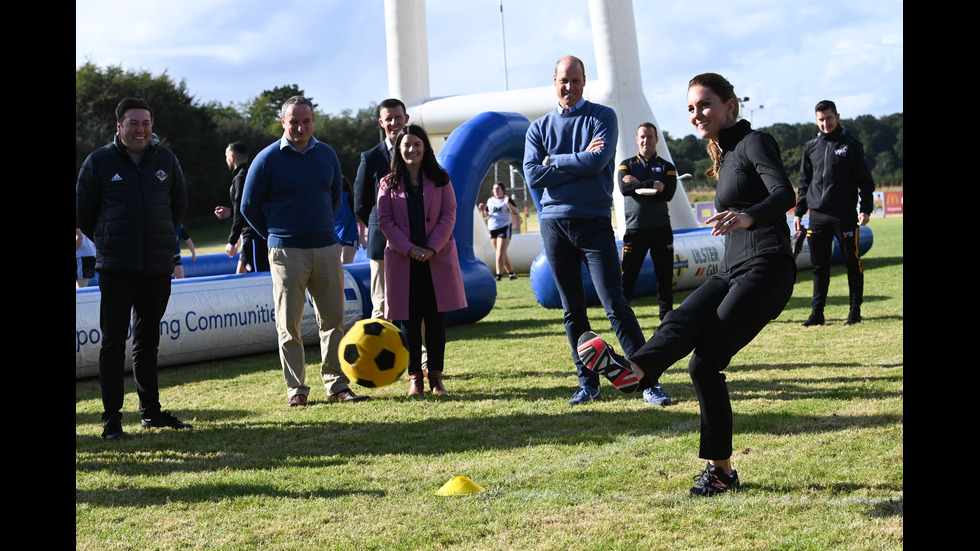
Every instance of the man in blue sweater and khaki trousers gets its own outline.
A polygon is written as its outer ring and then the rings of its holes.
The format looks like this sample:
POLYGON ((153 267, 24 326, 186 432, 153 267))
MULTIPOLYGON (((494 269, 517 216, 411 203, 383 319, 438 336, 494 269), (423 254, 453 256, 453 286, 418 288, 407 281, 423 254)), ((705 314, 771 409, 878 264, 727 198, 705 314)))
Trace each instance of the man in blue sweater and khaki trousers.
MULTIPOLYGON (((524 160, 525 178, 531 189, 541 190, 540 225, 544 250, 554 277, 564 310, 564 322, 579 380, 579 387, 569 404, 576 405, 600 398, 598 374, 587 368, 577 352, 579 339, 594 337, 587 315, 587 307, 581 270, 582 262, 586 263, 594 286, 624 352, 628 356, 646 342, 633 311, 624 296, 619 256, 611 221, 612 197, 616 164, 614 156, 618 135, 618 121, 614 109, 585 100, 583 94, 586 81, 584 63, 574 56, 565 56, 557 62, 553 79, 558 99, 558 107, 532 123, 527 131, 524 160)), ((636 390, 639 381, 624 372, 621 378, 607 375, 616 387, 626 391, 636 390)))
POLYGON ((328 393, 326 401, 361 401, 369 398, 354 394, 340 366, 338 351, 344 328, 344 279, 339 245, 334 234, 334 218, 341 205, 343 180, 338 156, 332 148, 313 137, 314 107, 310 99, 295 95, 284 103, 280 120, 284 129, 283 138, 267 147, 256 156, 247 175, 242 200, 242 212, 251 226, 268 241, 280 356, 289 398, 288 407, 307 405, 310 387, 305 384, 305 354, 301 328, 308 289, 319 327, 321 355, 321 379, 328 393))

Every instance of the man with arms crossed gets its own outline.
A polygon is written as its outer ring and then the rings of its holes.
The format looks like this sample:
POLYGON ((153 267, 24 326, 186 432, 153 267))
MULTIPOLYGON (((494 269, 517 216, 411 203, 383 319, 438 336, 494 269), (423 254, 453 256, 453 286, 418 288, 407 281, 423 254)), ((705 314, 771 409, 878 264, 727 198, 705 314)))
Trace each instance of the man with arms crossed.
POLYGON ((637 156, 621 161, 618 171, 619 184, 624 200, 626 230, 624 236, 622 267, 624 294, 629 302, 632 298, 637 279, 648 251, 653 262, 658 288, 659 316, 661 320, 673 307, 673 234, 670 222, 668 203, 675 194, 677 186, 676 168, 670 162, 659 157, 656 150, 659 140, 656 127, 651 122, 644 122, 637 129, 636 139, 639 150, 637 156))
MULTIPOLYGON (((585 367, 576 349, 583 334, 594 338, 587 315, 587 306, 581 270, 583 259, 587 265, 595 288, 624 352, 638 350, 645 342, 641 329, 623 293, 620 261, 611 222, 612 193, 615 170, 614 148, 618 138, 618 120, 612 108, 586 101, 583 96, 586 79, 584 65, 577 57, 565 56, 557 62, 553 79, 558 101, 557 108, 532 123, 527 131, 524 161, 525 179, 530 187, 541 191, 540 223, 543 245, 564 308, 564 322, 579 380, 579 387, 569 404, 575 405, 600 398, 598 375, 585 367)), ((636 390, 638 380, 624 373, 621 380, 614 373, 609 378, 617 388, 636 390)))

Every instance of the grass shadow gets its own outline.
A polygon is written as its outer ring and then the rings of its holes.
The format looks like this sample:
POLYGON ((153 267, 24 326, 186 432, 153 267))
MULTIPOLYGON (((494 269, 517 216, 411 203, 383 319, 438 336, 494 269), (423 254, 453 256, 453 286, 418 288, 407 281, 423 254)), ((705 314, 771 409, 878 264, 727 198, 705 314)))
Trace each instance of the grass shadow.
MULTIPOLYGON (((453 403, 440 401, 427 418, 401 421, 325 421, 321 418, 337 405, 307 407, 294 421, 274 422, 203 423, 193 431, 146 433, 122 441, 104 442, 97 436, 76 438, 76 449, 86 452, 84 457, 76 459, 76 471, 105 471, 123 475, 161 475, 173 472, 268 469, 298 460, 318 462, 327 465, 363 456, 438 456, 523 448, 530 446, 593 446, 611 443, 625 436, 657 435, 661 437, 688 436, 699 431, 699 413, 690 409, 642 407, 633 411, 611 411, 581 406, 563 413, 517 413, 464 418, 439 418, 439 408, 454 409, 453 403), (156 452, 169 449, 180 461, 164 453, 160 458, 134 456, 144 454, 151 436, 156 452)), ((822 415, 762 412, 736 415, 737 431, 762 432, 780 435, 832 433, 857 427, 868 428, 891 426, 902 422, 902 415, 822 415)), ((370 417, 377 412, 365 412, 363 417, 370 417)), ((369 402, 355 407, 371 407, 369 402)))

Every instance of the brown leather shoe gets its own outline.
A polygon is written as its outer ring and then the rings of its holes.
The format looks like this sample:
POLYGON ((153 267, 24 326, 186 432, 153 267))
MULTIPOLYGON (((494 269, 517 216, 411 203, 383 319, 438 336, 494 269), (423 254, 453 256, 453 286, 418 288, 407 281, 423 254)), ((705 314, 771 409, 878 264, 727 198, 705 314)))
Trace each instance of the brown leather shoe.
POLYGON ((448 393, 443 383, 443 376, 442 372, 430 371, 428 377, 433 394, 438 395, 446 395, 448 393))
POLYGON ((305 406, 308 400, 307 396, 302 394, 296 394, 291 397, 287 404, 287 407, 305 406))
POLYGON ((408 396, 422 396, 424 392, 424 377, 422 373, 409 374, 409 380, 410 384, 408 396))
POLYGON ((345 402, 349 401, 354 402, 369 400, 371 397, 364 395, 358 395, 354 393, 349 389, 345 389, 334 394, 328 395, 326 398, 327 401, 338 401, 345 402))

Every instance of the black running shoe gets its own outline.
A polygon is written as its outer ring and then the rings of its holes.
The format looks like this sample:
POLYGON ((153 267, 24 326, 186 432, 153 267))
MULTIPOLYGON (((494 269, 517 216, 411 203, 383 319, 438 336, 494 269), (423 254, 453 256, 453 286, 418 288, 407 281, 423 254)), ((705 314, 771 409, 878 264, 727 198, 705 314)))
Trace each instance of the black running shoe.
POLYGON ((619 390, 625 393, 635 392, 639 386, 639 380, 626 359, 618 355, 600 338, 593 331, 586 331, 579 339, 577 348, 579 356, 587 369, 604 376, 619 390))
POLYGON ((812 313, 809 317, 801 326, 806 327, 821 325, 825 325, 825 319, 823 315, 824 314, 812 313))
POLYGON ((171 415, 169 410, 165 410, 158 413, 150 419, 141 419, 141 426, 144 428, 170 428, 177 429, 192 428, 191 424, 186 423, 179 421, 175 416, 171 415))
POLYGON ((110 419, 103 422, 104 429, 101 437, 107 440, 122 439, 126 436, 122 428, 120 419, 110 419))
POLYGON ((731 475, 727 475, 722 468, 710 464, 710 461, 699 475, 695 475, 696 484, 690 491, 691 496, 698 496, 709 497, 726 492, 730 490, 735 491, 740 486, 737 471, 733 469, 731 475))

